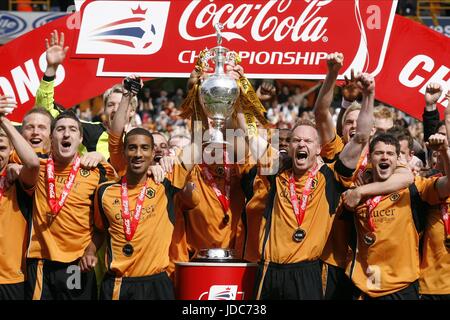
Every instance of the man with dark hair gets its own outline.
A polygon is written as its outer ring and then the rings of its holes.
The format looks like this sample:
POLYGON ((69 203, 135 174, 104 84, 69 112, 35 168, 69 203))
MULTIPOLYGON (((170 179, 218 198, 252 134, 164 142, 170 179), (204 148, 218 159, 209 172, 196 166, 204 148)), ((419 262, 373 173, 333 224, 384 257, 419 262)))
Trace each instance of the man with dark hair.
MULTIPOLYGON (((173 172, 168 174, 160 184, 146 174, 153 162, 153 151, 154 143, 153 136, 148 130, 140 128, 134 128, 126 134, 122 144, 115 148, 112 154, 121 149, 126 170, 120 181, 114 182, 106 182, 98 187, 95 198, 95 225, 97 229, 105 231, 107 235, 107 267, 108 271, 102 283, 100 299, 112 300, 175 299, 173 285, 168 275, 169 269, 169 249, 174 231, 175 215, 174 196, 185 186, 185 174, 180 166, 175 166, 173 172)), ((192 199, 193 185, 188 183, 184 191, 192 199)), ((115 118, 113 128, 117 129, 121 124, 115 118)))
POLYGON ((284 128, 283 129, 279 129, 279 151, 284 153, 287 154, 289 145, 291 140, 292 131, 290 129, 284 128))
POLYGON ((414 144, 414 140, 411 135, 407 134, 402 134, 398 136, 398 140, 400 145, 400 160, 406 164, 410 168, 414 175, 419 175, 421 170, 423 167, 423 162, 419 158, 414 155, 414 149, 413 151, 414 144))
MULTIPOLYGON (((348 272, 349 276, 362 293, 362 298, 367 299, 393 300, 398 299, 418 299, 419 257, 419 232, 423 231, 423 214, 425 202, 431 205, 438 204, 450 194, 450 180, 445 176, 425 179, 417 176, 414 183, 410 186, 384 196, 368 197, 362 193, 362 204, 356 208, 354 216, 357 233, 357 248, 354 252, 354 257, 348 272)), ((396 138, 387 134, 380 134, 371 141, 369 148, 369 160, 372 166, 372 174, 374 183, 383 182, 390 178, 395 170, 400 152, 400 146, 396 138)), ((445 138, 440 135, 432 135, 429 141, 430 148, 440 152, 446 168, 450 168, 450 152, 445 138)), ((359 191, 363 186, 344 192, 344 203, 351 194, 359 191)))
MULTIPOLYGON (((118 107, 121 100, 124 89, 122 85, 118 84, 106 90, 103 96, 104 106, 103 111, 107 120, 103 123, 86 122, 82 120, 82 124, 84 129, 83 142, 80 146, 81 162, 82 166, 87 169, 93 168, 99 163, 109 159, 108 142, 108 129, 111 124, 118 107)), ((56 117, 62 110, 56 107, 54 100, 54 83, 58 67, 63 63, 69 48, 64 46, 64 33, 61 33, 59 37, 56 30, 50 34, 50 39, 46 39, 46 54, 47 66, 42 80, 36 94, 36 106, 44 108, 56 117)), ((134 115, 137 105, 137 100, 135 97, 131 102, 133 107, 129 119, 134 115)))
POLYGON ((0 233, 1 237, 0 246, 0 300, 24 300, 24 285, 26 268, 25 263, 25 252, 28 239, 27 234, 27 223, 30 217, 30 211, 32 206, 31 199, 27 197, 24 190, 32 190, 36 183, 39 172, 39 160, 31 147, 14 127, 9 120, 5 117, 6 111, 6 102, 3 96, 0 96, 0 216, 0 233), (23 164, 23 168, 16 182, 11 184, 7 182, 5 169, 9 161, 10 156, 14 149, 23 164))
MULTIPOLYGON (((357 132, 358 118, 362 108, 361 104, 355 101, 358 95, 362 93, 361 76, 352 72, 350 80, 346 80, 345 96, 355 102, 351 103, 346 102, 347 107, 341 118, 342 137, 337 135, 329 109, 332 101, 335 83, 339 72, 343 65, 344 56, 340 53, 334 53, 329 55, 327 59, 328 71, 323 85, 320 90, 314 109, 318 131, 322 142, 321 149, 321 156, 327 164, 336 161, 343 149, 353 138, 357 132)), ((332 227, 331 232, 321 258, 324 263, 323 270, 324 299, 352 299, 353 284, 344 273, 349 262, 350 252, 349 246, 353 225, 348 221, 335 217, 332 227)), ((404 187, 412 182, 412 174, 406 169, 399 168, 391 179, 377 188, 370 190, 376 194, 385 190, 395 190, 400 187, 404 187)), ((367 154, 368 146, 366 145, 360 155, 357 168, 352 178, 353 184, 362 179, 367 167, 367 154)), ((372 128, 373 122, 367 125, 372 128)), ((363 96, 367 99, 367 91, 363 96)))
POLYGON ((51 141, 51 150, 48 159, 41 160, 39 178, 33 193, 34 203, 32 217, 31 235, 27 255, 27 276, 26 297, 40 300, 67 299, 95 299, 97 295, 95 275, 92 269, 97 261, 95 253, 102 239, 92 228, 93 213, 91 209, 95 190, 100 183, 106 180, 107 168, 110 175, 114 174, 108 164, 104 163, 91 170, 80 169, 81 160, 77 150, 83 139, 81 123, 72 112, 63 112, 52 122, 51 141))

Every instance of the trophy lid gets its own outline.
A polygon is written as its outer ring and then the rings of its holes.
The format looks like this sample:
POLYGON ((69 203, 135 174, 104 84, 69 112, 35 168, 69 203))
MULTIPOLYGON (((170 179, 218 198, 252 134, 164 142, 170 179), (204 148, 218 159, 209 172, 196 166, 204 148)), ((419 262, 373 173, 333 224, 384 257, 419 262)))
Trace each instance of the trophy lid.
POLYGON ((221 46, 222 43, 222 39, 221 30, 223 30, 223 24, 219 23, 216 23, 214 27, 216 31, 217 41, 217 45, 220 46, 221 46))
POLYGON ((234 249, 222 248, 206 248, 202 249, 199 249, 196 254, 192 260, 194 262, 216 262, 220 263, 227 262, 241 262, 242 260, 236 258, 235 251, 234 249))

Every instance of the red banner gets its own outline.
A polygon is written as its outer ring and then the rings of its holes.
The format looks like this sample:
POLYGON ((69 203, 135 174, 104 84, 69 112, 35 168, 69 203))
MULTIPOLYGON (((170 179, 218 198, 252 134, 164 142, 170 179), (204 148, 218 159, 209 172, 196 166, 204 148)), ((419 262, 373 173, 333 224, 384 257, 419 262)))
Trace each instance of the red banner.
MULTIPOLYGON (((77 31, 69 28, 77 14, 67 17, 61 18, 47 24, 8 43, 0 48, 1 63, 0 68, 0 94, 12 95, 18 103, 18 108, 8 117, 14 121, 21 121, 24 114, 34 106, 36 92, 46 67, 45 48, 45 38, 49 38, 51 32, 55 29, 65 33, 66 43, 70 44, 77 31)), ((96 77, 98 61, 86 59, 66 59, 64 66, 58 67, 55 92, 55 101, 66 107, 71 107, 83 101, 99 95, 110 86, 122 80, 118 78, 96 77)))
POLYGON ((45 39, 54 28, 65 33, 70 50, 63 67, 58 70, 54 99, 67 108, 99 94, 126 75, 136 73, 144 77, 188 77, 198 52, 206 47, 210 48, 216 46, 215 23, 220 22, 224 25, 222 45, 241 54, 242 63, 249 78, 298 79, 322 79, 326 71, 325 57, 328 53, 337 51, 345 54, 344 68, 340 78, 352 68, 377 75, 377 98, 419 118, 423 107, 423 93, 421 89, 428 81, 439 78, 448 81, 448 71, 442 59, 449 56, 449 40, 413 21, 394 16, 396 1, 364 0, 345 1, 331 0, 231 0, 171 1, 86 1, 80 12, 47 24, 1 47, 0 93, 14 95, 20 107, 11 115, 11 119, 20 121, 24 113, 33 106, 34 96, 45 68, 45 39))
MULTIPOLYGON (((428 83, 437 82, 441 84, 445 92, 450 89, 450 66, 449 62, 450 52, 450 42, 449 38, 422 25, 400 16, 396 16, 391 37, 382 72, 376 78, 376 98, 411 115, 416 118, 421 119, 425 104, 424 99, 425 89, 428 83)), ((438 107, 442 116, 444 107, 448 106, 444 93, 438 103, 438 107)))

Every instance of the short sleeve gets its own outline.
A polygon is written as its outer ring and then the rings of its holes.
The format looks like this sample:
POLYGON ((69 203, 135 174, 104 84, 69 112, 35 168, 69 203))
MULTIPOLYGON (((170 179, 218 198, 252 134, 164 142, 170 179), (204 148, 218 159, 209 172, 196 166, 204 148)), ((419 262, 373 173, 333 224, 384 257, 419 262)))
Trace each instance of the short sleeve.
POLYGON ((333 170, 335 179, 343 186, 346 188, 350 188, 353 182, 353 175, 355 171, 354 169, 347 168, 342 162, 339 158, 337 161, 331 164, 328 164, 329 168, 333 170))
POLYGON ((439 178, 440 177, 423 178, 425 177, 416 177, 414 183, 419 193, 420 198, 424 201, 431 205, 436 205, 442 202, 443 201, 439 198, 439 194, 436 188, 436 184, 439 178))
POLYGON ((175 164, 173 167, 173 172, 167 175, 173 187, 180 189, 184 188, 185 185, 188 172, 187 171, 183 164, 175 164))
POLYGON ((108 145, 110 156, 110 162, 113 167, 119 175, 119 176, 123 176, 125 173, 127 168, 127 164, 123 154, 124 148, 123 142, 122 135, 118 136, 111 133, 110 132, 108 145))
POLYGON ((344 144, 341 137, 336 134, 335 133, 335 138, 331 141, 321 146, 321 152, 320 154, 324 161, 328 163, 333 162, 336 160, 339 154, 343 149, 344 148, 344 144))

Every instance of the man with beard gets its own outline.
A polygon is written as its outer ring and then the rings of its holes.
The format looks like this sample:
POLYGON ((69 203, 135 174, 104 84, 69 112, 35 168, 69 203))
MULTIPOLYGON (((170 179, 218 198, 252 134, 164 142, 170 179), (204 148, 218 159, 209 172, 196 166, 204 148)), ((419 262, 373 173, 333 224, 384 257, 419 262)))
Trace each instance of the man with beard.
POLYGON ((25 255, 28 238, 28 230, 27 226, 30 216, 30 211, 33 205, 24 190, 32 190, 37 180, 39 172, 39 160, 31 147, 14 127, 11 123, 5 116, 9 107, 8 97, 0 96, 0 217, 0 232, 1 236, 0 245, 0 300, 24 300, 24 285, 26 269, 25 260, 25 255), (15 183, 9 183, 6 178, 6 167, 9 161, 10 156, 14 149, 23 164, 21 172, 15 183))
MULTIPOLYGON (((361 112, 358 118, 358 127, 355 135, 340 154, 338 159, 334 164, 324 165, 320 158, 320 137, 318 131, 310 121, 299 121, 293 129, 289 147, 290 165, 284 166, 274 175, 257 174, 252 186, 254 194, 247 204, 246 209, 247 213, 264 215, 260 231, 260 250, 261 256, 255 288, 257 299, 323 299, 320 260, 319 259, 325 246, 340 196, 352 175, 358 160, 358 156, 369 139, 373 118, 374 80, 367 74, 357 76, 363 91, 363 103, 361 112)), ((258 150, 271 150, 267 142, 255 135, 249 135, 250 148, 255 159, 265 158, 258 150)), ((238 117, 240 127, 246 130, 245 118, 240 110, 238 117)))
MULTIPOLYGON (((362 204, 356 207, 354 217, 357 234, 357 248, 348 271, 349 276, 361 292, 361 298, 366 299, 394 300, 401 299, 418 299, 419 295, 418 281, 420 272, 419 263, 419 234, 423 227, 425 204, 432 205, 438 205, 450 195, 450 182, 447 176, 428 178, 416 177, 414 183, 408 187, 396 191, 385 196, 367 197, 361 197, 362 204)), ((400 146, 398 140, 388 134, 380 134, 370 142, 369 151, 369 160, 372 166, 372 176, 375 183, 385 181, 391 177, 397 165, 398 158, 400 154, 400 146)), ((450 153, 446 137, 438 134, 429 137, 429 147, 433 150, 439 152, 447 173, 450 166, 450 153)), ((354 196, 362 186, 352 190, 348 190, 343 196, 345 202, 354 196)), ((442 227, 440 237, 442 241, 444 233, 442 227)))
POLYGON ((63 112, 52 122, 51 133, 51 151, 48 159, 41 161, 39 178, 32 195, 34 201, 30 241, 27 252, 27 267, 26 298, 49 300, 58 299, 95 299, 97 295, 95 275, 92 269, 97 261, 95 253, 102 239, 93 229, 92 225, 93 215, 91 209, 95 190, 98 185, 105 180, 106 173, 113 174, 112 170, 106 171, 109 167, 105 162, 90 170, 80 168, 81 160, 77 150, 83 139, 82 124, 72 112, 63 112), (69 281, 78 276, 76 280, 69 281))

